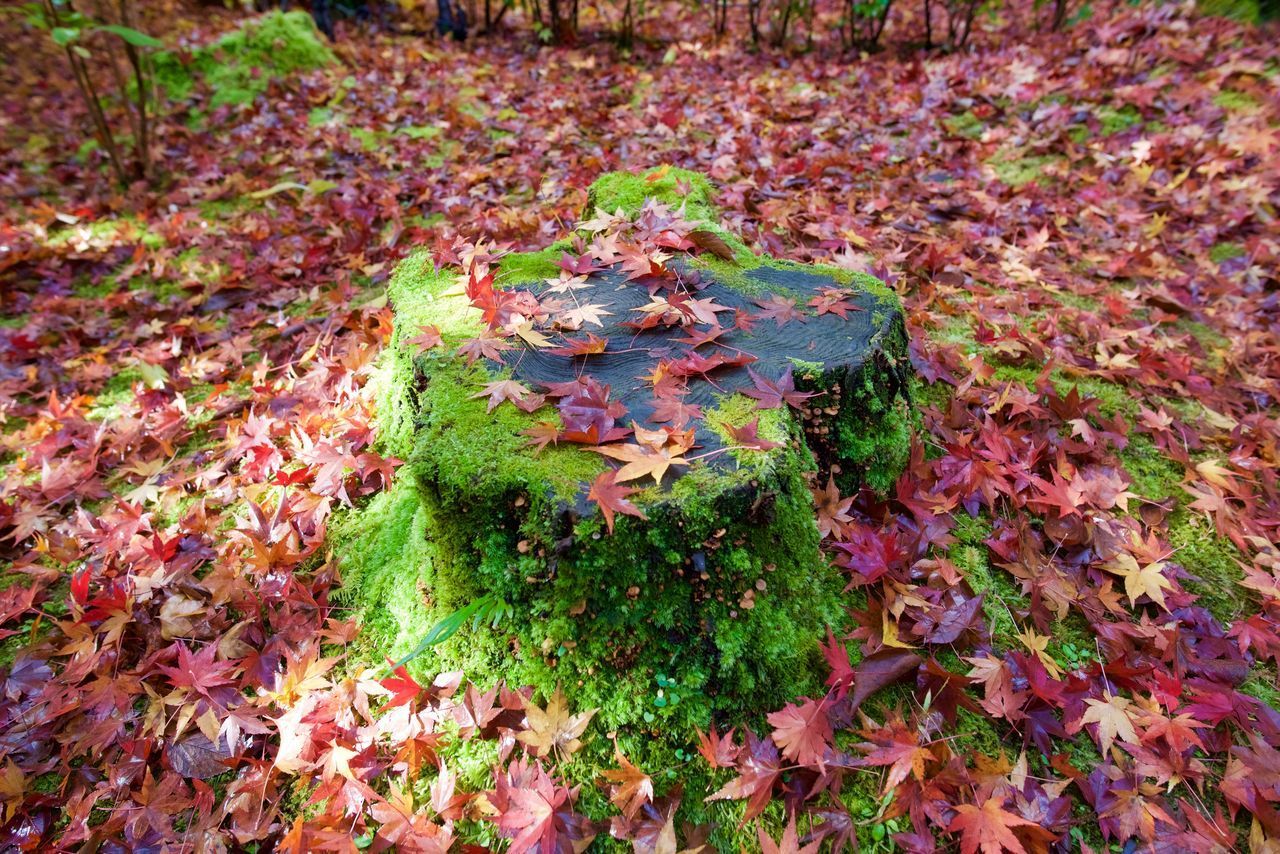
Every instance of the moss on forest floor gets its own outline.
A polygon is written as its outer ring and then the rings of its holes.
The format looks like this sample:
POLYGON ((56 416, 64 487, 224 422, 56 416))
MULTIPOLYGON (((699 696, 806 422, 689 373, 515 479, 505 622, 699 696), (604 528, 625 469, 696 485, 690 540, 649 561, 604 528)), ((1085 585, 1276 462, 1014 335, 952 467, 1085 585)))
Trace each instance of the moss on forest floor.
POLYGON ((248 104, 268 88, 271 81, 289 73, 319 69, 335 62, 334 56, 316 29, 310 14, 304 11, 281 12, 275 11, 242 23, 240 27, 208 45, 197 47, 186 56, 170 50, 159 52, 153 58, 153 74, 158 87, 172 100, 185 101, 201 83, 211 91, 210 107, 248 104))

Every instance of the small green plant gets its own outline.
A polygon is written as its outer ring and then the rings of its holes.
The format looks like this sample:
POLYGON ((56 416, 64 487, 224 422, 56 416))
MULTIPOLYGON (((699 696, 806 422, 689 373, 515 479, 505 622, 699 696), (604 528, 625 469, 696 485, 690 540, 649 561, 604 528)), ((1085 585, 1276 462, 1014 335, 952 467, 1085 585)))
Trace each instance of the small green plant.
POLYGON ((905 830, 908 825, 903 817, 884 818, 894 800, 894 792, 887 793, 877 801, 863 804, 854 810, 853 816, 860 829, 858 834, 859 850, 866 852, 892 852, 896 850, 896 845, 892 839, 893 835, 905 830), (867 829, 865 835, 868 839, 864 838, 863 828, 867 829))
POLYGON ((146 51, 163 46, 160 41, 133 28, 132 4, 127 0, 119 0, 116 21, 93 19, 76 10, 68 0, 44 0, 39 4, 31 3, 20 8, 30 24, 48 32, 54 43, 62 48, 68 59, 78 89, 92 120, 97 143, 106 154, 116 177, 123 184, 147 178, 150 172, 150 104, 152 100, 151 67, 146 51), (124 113, 132 141, 132 154, 127 158, 111 118, 116 107, 124 113), (96 80, 105 71, 113 79, 113 89, 103 89, 96 80))
POLYGON ((1058 659, 1067 666, 1069 670, 1074 671, 1086 668, 1095 661, 1096 657, 1094 650, 1069 642, 1064 642, 1059 649, 1058 659))
POLYGON ((844 8, 842 35, 846 47, 864 50, 872 50, 876 48, 887 23, 893 0, 846 0, 844 8))
POLYGON ((496 596, 487 595, 475 600, 445 617, 431 628, 414 649, 393 664, 393 669, 398 669, 418 657, 431 647, 440 644, 454 635, 470 620, 473 630, 486 623, 495 628, 514 613, 514 609, 504 601, 496 596))

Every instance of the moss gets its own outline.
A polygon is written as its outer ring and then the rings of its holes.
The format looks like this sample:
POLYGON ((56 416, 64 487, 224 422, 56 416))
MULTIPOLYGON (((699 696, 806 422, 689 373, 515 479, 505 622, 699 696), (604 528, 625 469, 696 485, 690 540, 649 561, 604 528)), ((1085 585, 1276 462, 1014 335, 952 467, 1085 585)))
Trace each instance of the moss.
POLYGON ((1249 592, 1239 583, 1245 578, 1240 563, 1244 558, 1230 541, 1217 535, 1211 523, 1181 507, 1170 516, 1168 538, 1173 551, 1170 560, 1180 565, 1196 578, 1183 581, 1183 586, 1200 597, 1199 604, 1205 607, 1224 625, 1230 624, 1256 608, 1256 603, 1251 603, 1249 592))
POLYGON ((31 631, 36 622, 32 619, 23 621, 17 628, 17 633, 4 638, 0 640, 0 669, 6 672, 11 668, 19 653, 31 644, 31 631))
POLYGON ((1017 156, 1011 153, 1005 153, 987 161, 987 165, 993 169, 997 178, 1012 188, 1017 189, 1034 182, 1038 183, 1047 179, 1047 168, 1062 161, 1058 155, 1031 155, 1017 156))
POLYGON ((1053 294, 1057 301, 1063 305, 1085 311, 1095 312, 1103 310, 1103 304, 1098 297, 1086 294, 1077 293, 1071 290, 1061 290, 1053 294))
POLYGON ((557 243, 542 250, 524 253, 514 253, 504 256, 500 261, 495 276, 495 284, 505 287, 539 282, 545 279, 558 277, 561 269, 559 263, 563 253, 569 249, 568 244, 557 243))
POLYGON ((1209 254, 1210 260, 1216 264, 1221 264, 1225 261, 1245 256, 1248 252, 1239 244, 1227 242, 1220 242, 1211 247, 1209 254))
POLYGON ((1196 10, 1203 15, 1224 17, 1245 23, 1256 24, 1260 22, 1263 17, 1261 13, 1262 4, 1257 0, 1196 0, 1196 10))
POLYGON ((33 790, 42 794, 51 795, 60 791, 65 779, 64 775, 54 772, 42 774, 35 779, 32 786, 33 790))
POLYGON ((1008 753, 1010 748, 995 721, 985 715, 975 713, 963 708, 958 708, 956 721, 954 729, 958 736, 950 744, 952 751, 967 762, 974 757, 983 757, 992 758, 1008 753))
POLYGON ((111 375, 85 415, 88 420, 104 422, 117 419, 135 398, 134 385, 145 382, 141 369, 131 364, 111 375))
MULTIPOLYGON (((895 792, 882 793, 883 770, 878 768, 854 769, 846 777, 839 794, 839 799, 855 823, 856 851, 884 854, 898 850, 890 837, 895 833, 909 830, 909 820, 894 811, 895 792)), ((860 738, 850 732, 838 732, 836 736, 837 748, 850 753, 860 738)), ((737 850, 755 850, 759 847, 757 843, 737 850)))
POLYGON ((77 298, 84 300, 101 300, 111 296, 116 293, 118 286, 114 277, 106 276, 96 280, 83 276, 77 278, 73 284, 72 291, 77 298))
POLYGON ((1234 90, 1226 89, 1216 94, 1213 99, 1214 104, 1230 112, 1248 112, 1258 108, 1259 102, 1249 94, 1234 90))
POLYGON ((423 479, 429 523, 441 555, 432 590, 446 613, 481 595, 496 596, 511 605, 518 617, 496 632, 483 628, 439 654, 451 664, 499 674, 549 693, 562 681, 577 705, 599 707, 602 727, 689 734, 713 714, 736 718, 743 707, 772 708, 820 686, 816 641, 826 623, 839 623, 838 579, 819 557, 810 501, 800 467, 793 463, 774 477, 776 493, 763 495, 700 468, 677 480, 666 500, 643 504, 650 518, 648 525, 621 519, 613 535, 605 537, 595 516, 577 523, 532 500, 527 516, 513 511, 514 493, 446 495, 439 487, 439 472, 423 479), (680 700, 658 697, 660 673, 680 700))
POLYGON ((816 416, 806 424, 806 440, 818 463, 820 472, 832 470, 842 490, 850 493, 863 484, 882 494, 889 492, 909 459, 912 436, 920 417, 909 401, 908 379, 911 372, 906 357, 906 333, 900 317, 874 342, 874 355, 860 364, 834 367, 817 378, 802 373, 796 380, 796 388, 817 395, 806 403, 806 412, 816 416))
MULTIPOLYGON (((1056 368, 1050 372, 1048 379, 1057 395, 1066 397, 1074 388, 1082 398, 1090 398, 1098 400, 1098 412, 1105 417, 1112 417, 1118 414, 1133 416, 1138 412, 1140 404, 1127 386, 1093 377, 1071 375, 1060 369, 1056 368)), ((1039 366, 1002 365, 994 367, 993 380, 999 382, 1017 382, 1035 391, 1041 370, 1039 366)))
POLYGON ((714 191, 708 179, 702 174, 679 168, 665 166, 649 170, 640 176, 624 172, 612 172, 599 177, 588 189, 588 215, 600 208, 611 214, 621 210, 630 217, 638 213, 646 199, 653 199, 674 207, 684 206, 687 217, 692 220, 716 221, 717 216, 714 200, 714 191))
POLYGON ((338 513, 331 526, 330 542, 341 564, 344 585, 333 595, 338 607, 353 610, 362 627, 357 646, 365 653, 354 656, 361 661, 377 661, 387 656, 397 659, 407 654, 426 634, 435 622, 429 602, 434 553, 426 524, 426 514, 421 505, 416 478, 401 473, 388 491, 378 494, 357 512, 338 513))
MULTIPOLYGON (((724 396, 716 408, 705 412, 705 422, 721 439, 727 448, 734 446, 733 435, 725 425, 740 428, 754 420, 757 424, 757 435, 766 442, 787 443, 795 431, 794 420, 789 410, 783 408, 760 410, 756 408, 756 401, 741 394, 724 396)), ((776 449, 769 451, 741 449, 727 451, 739 465, 757 472, 764 470, 786 450, 776 449)))
POLYGON ((1142 114, 1133 104, 1125 104, 1117 109, 1109 106, 1101 106, 1095 112, 1100 124, 1100 131, 1103 136, 1112 136, 1138 126, 1142 124, 1142 114))
POLYGON ((1277 675, 1275 663, 1268 663, 1261 665, 1255 666, 1249 677, 1239 686, 1237 690, 1262 702, 1274 710, 1280 711, 1280 688, 1277 684, 1277 675))
POLYGON ((771 291, 786 290, 775 286, 771 286, 748 274, 764 265, 764 260, 743 246, 739 247, 729 244, 735 252, 735 261, 728 261, 707 253, 691 257, 687 262, 691 269, 706 271, 716 282, 748 296, 759 296, 771 291))
POLYGON ((153 58, 153 72, 157 85, 173 100, 184 100, 191 96, 199 80, 212 91, 211 106, 248 104, 267 88, 271 80, 293 73, 318 69, 333 64, 335 58, 320 36, 310 15, 304 11, 282 12, 276 11, 244 22, 241 26, 209 45, 198 47, 187 58, 170 51, 159 52, 153 58))
POLYGON ((50 231, 45 244, 52 248, 69 248, 77 252, 100 251, 128 244, 141 244, 144 248, 153 250, 161 248, 165 245, 164 239, 146 227, 142 221, 133 216, 120 216, 89 221, 50 231))
POLYGON ((1076 669, 1087 666, 1098 658, 1098 650, 1096 633, 1084 616, 1076 611, 1070 611, 1063 619, 1055 620, 1050 629, 1049 634, 1050 639, 1046 645, 1046 653, 1060 665, 1068 669, 1076 669))
POLYGON ((985 541, 992 536, 992 523, 985 514, 975 517, 957 513, 952 533, 955 543, 948 548, 947 558, 958 567, 974 593, 984 595, 983 607, 986 620, 992 637, 1005 647, 1016 647, 1018 642, 1015 636, 1019 630, 1011 613, 1026 606, 1025 596, 1007 573, 993 569, 988 560, 989 549, 985 541))
POLYGON ((985 131, 985 124, 971 111, 967 111, 961 114, 944 119, 943 123, 948 131, 953 135, 975 140, 980 139, 985 131))

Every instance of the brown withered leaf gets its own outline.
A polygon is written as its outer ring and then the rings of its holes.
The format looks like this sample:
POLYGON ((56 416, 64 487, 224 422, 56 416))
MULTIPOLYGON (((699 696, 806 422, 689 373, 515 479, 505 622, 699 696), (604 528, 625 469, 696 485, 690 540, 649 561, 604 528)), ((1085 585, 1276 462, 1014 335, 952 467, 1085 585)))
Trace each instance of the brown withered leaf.
POLYGON ((539 758, 554 753, 558 759, 568 758, 582 747, 581 737, 598 709, 592 709, 576 714, 570 714, 563 692, 558 686, 544 709, 530 701, 525 710, 529 729, 518 733, 517 739, 529 747, 539 758))

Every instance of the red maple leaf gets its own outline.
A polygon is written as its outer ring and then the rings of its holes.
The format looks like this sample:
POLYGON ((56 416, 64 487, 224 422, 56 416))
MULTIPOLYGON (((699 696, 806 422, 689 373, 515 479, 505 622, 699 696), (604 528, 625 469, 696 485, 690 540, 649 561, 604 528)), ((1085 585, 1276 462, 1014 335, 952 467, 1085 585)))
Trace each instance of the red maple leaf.
POLYGON ((422 690, 422 686, 413 679, 404 666, 396 667, 388 657, 387 662, 393 666, 393 675, 379 681, 382 686, 392 692, 392 697, 388 703, 388 708, 407 704, 414 700, 422 690))
POLYGON ((742 394, 757 400, 757 409, 771 409, 781 407, 784 403, 797 408, 806 400, 816 395, 812 393, 795 391, 794 378, 790 370, 785 368, 777 380, 770 380, 748 367, 748 373, 755 387, 742 389, 742 394))
POLYGON ((780 757, 775 743, 770 739, 758 739, 748 731, 746 744, 739 756, 739 775, 707 798, 706 800, 747 799, 747 806, 740 826, 762 813, 769 801, 775 784, 781 779, 780 757))
POLYGON ((778 328, 782 328, 788 322, 794 320, 801 322, 807 322, 807 318, 796 308, 796 300, 779 296, 775 294, 769 294, 765 298, 752 301, 763 310, 755 315, 755 320, 774 320, 778 328))
POLYGON ((991 796, 980 806, 969 804, 960 804, 955 807, 957 814, 946 828, 950 832, 961 832, 961 854, 973 854, 980 849, 983 854, 1001 854, 1004 850, 1018 854, 1025 854, 1025 848, 1010 828, 1025 826, 1038 827, 1036 823, 1004 809, 1004 796, 991 796))
POLYGON ((774 728, 771 737, 782 750, 784 757, 804 766, 816 766, 820 771, 824 771, 823 755, 834 736, 824 702, 816 702, 809 698, 800 698, 804 701, 798 706, 790 702, 780 711, 768 714, 767 720, 774 728))
POLYGON ((722 425, 732 438, 735 445, 746 449, 764 451, 784 447, 783 443, 774 442, 761 438, 758 434, 758 417, 738 428, 722 421, 722 425))
POLYGON ((646 515, 625 497, 639 490, 616 483, 616 471, 606 470, 596 477, 590 488, 588 499, 597 503, 605 519, 609 533, 613 533, 615 513, 621 513, 642 519, 647 519, 646 515))
POLYGON ((442 344, 442 334, 440 328, 434 325, 427 324, 419 327, 420 330, 418 335, 405 341, 405 343, 416 347, 421 353, 439 346, 442 344))

